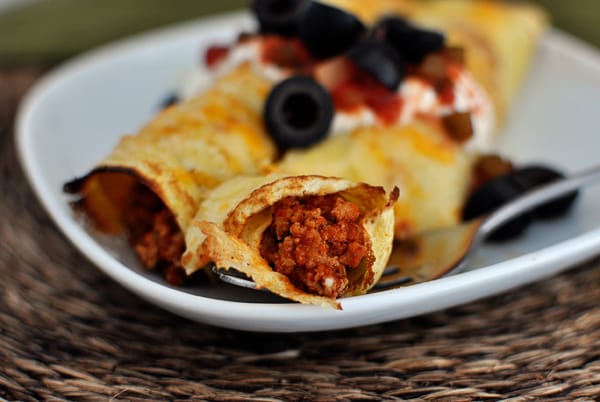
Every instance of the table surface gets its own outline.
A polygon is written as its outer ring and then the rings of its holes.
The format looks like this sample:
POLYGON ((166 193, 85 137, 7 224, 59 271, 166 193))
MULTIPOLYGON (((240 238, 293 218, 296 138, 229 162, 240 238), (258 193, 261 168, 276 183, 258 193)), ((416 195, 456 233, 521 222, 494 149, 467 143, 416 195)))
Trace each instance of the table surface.
POLYGON ((70 245, 50 220, 34 196, 19 167, 14 147, 13 129, 15 110, 24 93, 49 67, 43 62, 0 67, 0 279, 0 400, 166 400, 191 399, 215 401, 298 400, 332 401, 427 400, 440 401, 495 400, 509 398, 513 400, 592 401, 600 396, 600 260, 592 260, 558 276, 501 295, 421 317, 343 331, 275 335, 226 330, 189 321, 147 304, 105 276, 70 245))

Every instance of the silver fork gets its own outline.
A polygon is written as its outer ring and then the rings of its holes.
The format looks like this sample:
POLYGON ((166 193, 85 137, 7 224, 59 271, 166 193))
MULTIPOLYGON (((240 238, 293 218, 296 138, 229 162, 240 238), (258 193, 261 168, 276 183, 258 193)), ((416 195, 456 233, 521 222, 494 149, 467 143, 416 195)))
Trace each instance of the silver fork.
MULTIPOLYGON (((387 289, 414 284, 461 272, 465 269, 470 259, 488 236, 508 221, 541 205, 559 198, 587 185, 600 181, 600 166, 564 178, 531 190, 504 205, 488 215, 454 226, 426 232, 400 243, 396 243, 387 267, 374 289, 387 289)), ((231 269, 227 271, 213 267, 213 270, 223 282, 237 286, 260 290, 255 283, 243 274, 231 269)))

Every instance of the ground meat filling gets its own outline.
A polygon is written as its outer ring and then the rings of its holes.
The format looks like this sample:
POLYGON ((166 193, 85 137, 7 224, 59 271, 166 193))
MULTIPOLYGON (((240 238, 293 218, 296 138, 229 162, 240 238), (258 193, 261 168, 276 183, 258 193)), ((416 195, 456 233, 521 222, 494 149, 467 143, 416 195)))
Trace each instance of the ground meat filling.
POLYGON ((132 200, 127 207, 124 214, 129 232, 129 240, 141 264, 147 269, 161 272, 166 281, 174 285, 182 285, 187 278, 180 262, 185 246, 183 233, 179 228, 173 215, 160 199, 145 186, 139 185, 132 200))
POLYGON ((265 233, 261 246, 261 254, 276 271, 287 276, 295 286, 310 293, 330 297, 339 297, 349 286, 348 271, 357 268, 367 253, 367 237, 363 228, 359 225, 361 214, 359 207, 337 195, 311 196, 300 198, 286 198, 273 206, 273 221, 265 233))

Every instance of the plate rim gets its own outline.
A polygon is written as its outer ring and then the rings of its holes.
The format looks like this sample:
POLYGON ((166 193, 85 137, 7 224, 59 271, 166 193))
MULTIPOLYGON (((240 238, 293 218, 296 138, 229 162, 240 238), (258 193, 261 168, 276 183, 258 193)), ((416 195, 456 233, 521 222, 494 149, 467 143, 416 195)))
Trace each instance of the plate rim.
MULTIPOLYGON (((85 258, 120 285, 151 303, 176 314, 193 320, 228 328, 265 332, 289 332, 335 330, 407 318, 458 305, 501 292, 565 270, 597 254, 594 250, 600 243, 600 228, 521 256, 466 272, 409 287, 379 292, 340 300, 344 309, 343 311, 293 303, 256 303, 217 299, 189 293, 149 279, 122 264, 90 236, 78 222, 62 208, 67 199, 60 200, 53 196, 53 191, 40 175, 32 144, 35 136, 30 124, 36 113, 52 90, 76 71, 88 68, 98 62, 118 56, 129 49, 144 45, 157 39, 163 41, 207 30, 212 26, 248 21, 248 11, 237 11, 205 17, 145 32, 101 46, 66 61, 41 77, 27 92, 19 105, 15 122, 15 135, 18 159, 28 181, 36 196, 58 229, 85 258), (467 282, 471 290, 449 303, 422 303, 433 296, 448 295, 465 288, 467 282), (500 283, 493 292, 483 291, 484 284, 494 279, 500 283), (518 280, 506 281, 507 274, 517 275, 518 280), (411 301, 412 309, 402 309, 407 300, 411 301), (375 306, 384 311, 373 311, 375 306), (268 318, 264 314, 265 308, 269 313, 268 318), (542 266, 553 266, 542 270, 542 266)), ((600 71, 600 54, 596 48, 564 32, 551 27, 540 41, 540 45, 565 54, 600 71)))

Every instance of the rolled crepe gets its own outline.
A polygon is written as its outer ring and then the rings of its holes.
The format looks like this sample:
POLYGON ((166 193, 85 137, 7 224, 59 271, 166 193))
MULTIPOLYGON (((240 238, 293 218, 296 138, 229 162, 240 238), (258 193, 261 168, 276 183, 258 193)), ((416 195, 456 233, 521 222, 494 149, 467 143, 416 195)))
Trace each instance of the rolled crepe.
POLYGON ((299 302, 341 308, 336 298, 366 293, 376 282, 385 268, 392 248, 394 219, 392 206, 398 195, 397 188, 388 196, 382 188, 331 177, 315 176, 288 176, 270 175, 263 177, 235 178, 214 189, 201 206, 186 235, 187 248, 182 260, 186 271, 190 274, 212 262, 222 269, 234 268, 250 277, 257 285, 283 297, 299 302))
POLYGON ((135 135, 123 137, 109 156, 87 174, 66 184, 65 191, 79 195, 76 206, 85 212, 97 229, 110 234, 128 233, 143 264, 150 268, 168 263, 178 265, 183 245, 183 234, 208 191, 227 179, 240 175, 258 174, 271 163, 277 153, 275 147, 263 128, 262 105, 272 85, 269 81, 255 73, 249 65, 244 64, 218 79, 210 89, 196 97, 165 109, 135 135))

